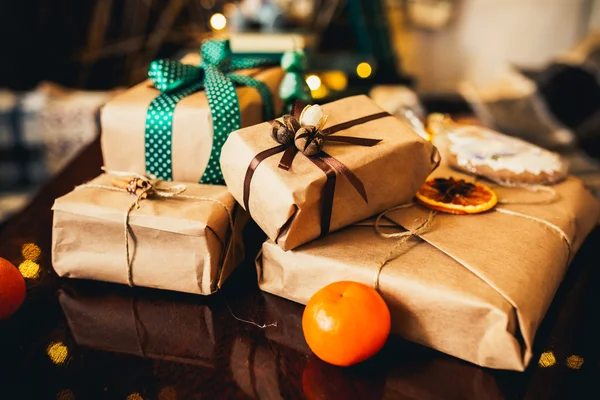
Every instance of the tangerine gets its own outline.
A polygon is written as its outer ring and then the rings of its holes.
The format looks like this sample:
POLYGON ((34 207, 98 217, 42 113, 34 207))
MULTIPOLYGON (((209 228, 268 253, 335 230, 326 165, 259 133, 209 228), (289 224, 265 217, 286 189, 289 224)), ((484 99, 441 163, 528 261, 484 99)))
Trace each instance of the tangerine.
POLYGON ((306 342, 315 355, 328 363, 340 366, 349 366, 364 361, 377 353, 384 345, 390 332, 391 320, 389 309, 380 294, 374 289, 361 283, 348 281, 339 281, 326 286, 315 293, 308 302, 303 314, 302 325, 306 342))
POLYGON ((23 277, 19 271, 12 263, 5 259, 0 257, 0 320, 10 317, 22 304, 25 298, 26 288, 25 282, 23 277))

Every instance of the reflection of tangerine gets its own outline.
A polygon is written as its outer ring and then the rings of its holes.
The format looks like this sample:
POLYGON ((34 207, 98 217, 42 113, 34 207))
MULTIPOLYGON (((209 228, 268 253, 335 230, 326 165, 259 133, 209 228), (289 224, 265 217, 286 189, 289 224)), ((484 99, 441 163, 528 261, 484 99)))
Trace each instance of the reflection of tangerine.
POLYGON ((311 399, 327 400, 340 399, 382 399, 385 388, 386 380, 385 366, 382 368, 374 362, 373 365, 362 364, 348 368, 344 368, 332 365, 322 361, 313 355, 308 358, 302 377, 302 387, 306 398, 311 399))
POLYGON ((357 282, 343 281, 333 283, 323 288, 313 295, 307 304, 303 315, 302 324, 305 338, 310 348, 319 358, 334 365, 347 366, 361 362, 377 353, 385 343, 390 331, 390 315, 389 310, 383 299, 375 289, 357 282))
POLYGON ((12 315, 21 305, 25 299, 26 287, 24 279, 18 269, 14 265, 4 258, 0 258, 0 320, 5 319, 12 315))

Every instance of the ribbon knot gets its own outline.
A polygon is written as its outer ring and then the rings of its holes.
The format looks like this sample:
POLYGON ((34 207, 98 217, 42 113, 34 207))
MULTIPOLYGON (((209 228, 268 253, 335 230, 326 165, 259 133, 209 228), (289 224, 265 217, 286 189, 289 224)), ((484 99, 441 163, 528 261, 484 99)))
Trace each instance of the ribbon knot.
POLYGON ((231 58, 232 54, 229 41, 225 40, 211 40, 204 43, 201 48, 201 54, 203 63, 220 69, 226 71, 231 67, 232 62, 231 58))
POLYGON ((229 40, 210 40, 204 42, 201 48, 202 63, 198 66, 187 65, 178 61, 162 59, 153 61, 149 66, 148 76, 154 87, 162 93, 150 103, 146 116, 145 140, 146 172, 168 181, 172 180, 172 144, 173 116, 177 103, 184 98, 204 88, 213 120, 212 149, 208 163, 199 183, 212 184, 223 184, 223 179, 219 161, 222 146, 231 132, 241 128, 241 110, 235 86, 247 86, 255 88, 263 99, 263 116, 266 121, 275 117, 272 96, 267 85, 249 76, 234 73, 239 69, 252 68, 275 64, 270 59, 248 56, 237 56, 231 53, 229 40))
POLYGON ((321 195, 321 237, 329 232, 331 220, 336 182, 336 177, 338 173, 347 179, 352 186, 365 202, 369 203, 364 183, 343 163, 327 153, 322 149, 325 142, 336 142, 361 146, 372 147, 382 140, 338 135, 332 136, 336 133, 346 129, 391 115, 386 112, 382 112, 355 119, 335 125, 325 130, 321 131, 323 123, 319 123, 315 126, 311 125, 300 127, 301 120, 300 113, 304 105, 301 101, 296 101, 292 106, 292 115, 283 116, 283 123, 275 120, 271 121, 271 137, 277 142, 281 144, 258 153, 251 162, 246 172, 244 181, 243 200, 245 209, 249 212, 250 187, 253 175, 261 162, 272 156, 283 152, 278 168, 288 172, 296 155, 300 152, 326 175, 327 179, 321 195), (309 128, 319 134, 318 139, 315 133, 312 137, 305 128, 309 128), (308 149, 314 144, 314 150, 308 149))

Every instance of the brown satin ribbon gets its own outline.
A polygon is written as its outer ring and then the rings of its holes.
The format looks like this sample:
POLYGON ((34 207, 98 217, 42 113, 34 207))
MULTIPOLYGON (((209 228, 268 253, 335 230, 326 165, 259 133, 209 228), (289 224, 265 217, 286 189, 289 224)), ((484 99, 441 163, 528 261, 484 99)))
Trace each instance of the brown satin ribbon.
MULTIPOLYGON (((314 164, 325 173, 327 180, 321 194, 321 237, 329 232, 332 212, 336 181, 336 172, 344 176, 364 200, 368 203, 367 193, 363 183, 347 166, 322 150, 315 156, 305 156, 314 164)), ((276 154, 283 152, 278 168, 288 171, 298 151, 293 142, 292 143, 279 145, 265 150, 257 154, 252 160, 246 172, 244 181, 243 200, 245 209, 249 212, 249 202, 251 181, 256 170, 262 161, 276 154)), ((345 136, 330 136, 336 133, 357 125, 363 124, 371 121, 390 116, 388 112, 380 112, 332 126, 324 131, 326 142, 335 142, 370 147, 380 142, 382 140, 345 136)), ((298 119, 304 104, 297 102, 292 105, 291 114, 298 119)))

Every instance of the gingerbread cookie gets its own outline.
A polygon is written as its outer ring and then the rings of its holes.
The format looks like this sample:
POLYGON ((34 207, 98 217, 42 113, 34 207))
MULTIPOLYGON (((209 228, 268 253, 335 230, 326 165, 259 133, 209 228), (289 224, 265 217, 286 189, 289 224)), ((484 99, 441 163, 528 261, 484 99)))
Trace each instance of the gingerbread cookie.
POLYGON ((463 126, 455 125, 447 133, 447 155, 450 165, 458 169, 484 177, 496 182, 521 185, 553 184, 565 178, 567 174, 567 164, 556 154, 519 139, 513 138, 479 126, 463 126))

